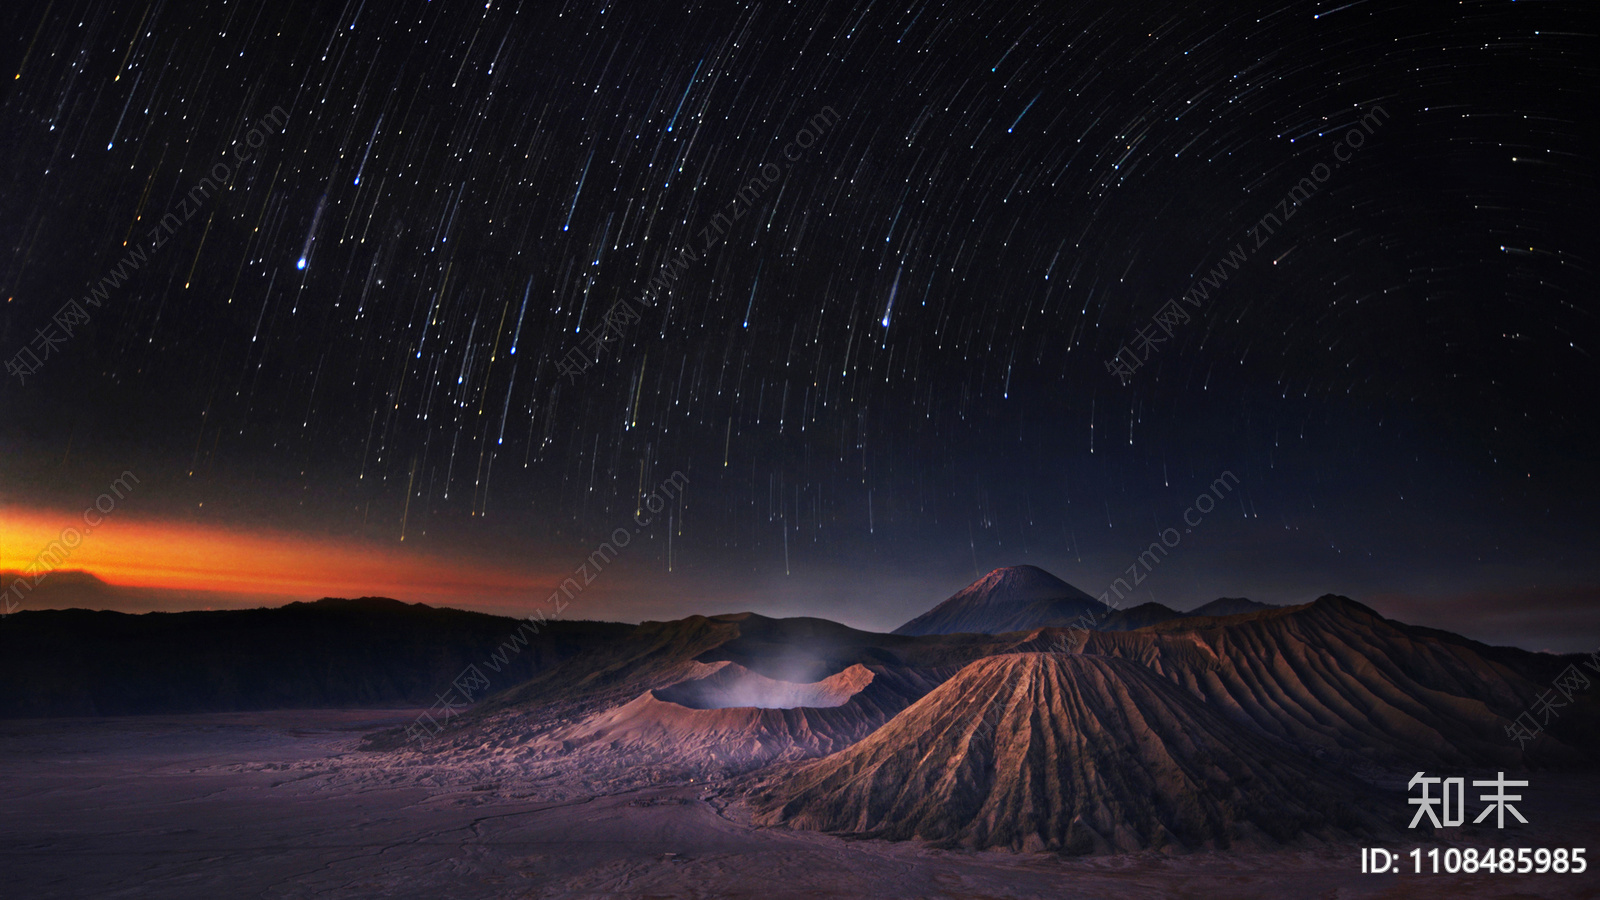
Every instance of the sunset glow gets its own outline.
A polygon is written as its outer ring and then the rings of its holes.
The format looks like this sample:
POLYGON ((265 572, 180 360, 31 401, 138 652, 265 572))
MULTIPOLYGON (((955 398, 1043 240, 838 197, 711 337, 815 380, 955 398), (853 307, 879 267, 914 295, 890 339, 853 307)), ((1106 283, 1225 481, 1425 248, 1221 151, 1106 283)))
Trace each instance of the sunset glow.
POLYGON ((56 569, 83 569, 115 585, 309 597, 381 595, 413 601, 440 601, 463 597, 504 597, 532 591, 553 581, 533 573, 475 565, 465 569, 459 560, 446 561, 426 554, 377 545, 350 537, 316 537, 268 531, 244 531, 195 524, 140 520, 114 513, 105 517, 99 528, 90 528, 77 517, 50 511, 10 508, 0 522, 0 570, 27 570, 47 547, 58 541, 56 569))

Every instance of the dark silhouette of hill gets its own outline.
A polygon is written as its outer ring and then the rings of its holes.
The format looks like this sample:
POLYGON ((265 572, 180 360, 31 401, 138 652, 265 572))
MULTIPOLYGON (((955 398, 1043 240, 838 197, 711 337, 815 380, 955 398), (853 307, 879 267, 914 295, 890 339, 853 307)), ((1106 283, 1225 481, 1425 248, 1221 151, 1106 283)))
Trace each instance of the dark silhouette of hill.
POLYGON ((80 610, 24 610, 7 617, 0 630, 0 717, 133 714, 295 708, 432 706, 468 664, 478 664, 495 689, 505 689, 581 652, 624 635, 634 626, 591 622, 548 622, 521 647, 503 647, 522 620, 378 598, 332 599, 261 609, 131 615, 117 612, 80 610), (505 661, 493 672, 496 650, 505 661))
POLYGON ((1228 616, 1256 612, 1276 608, 1275 606, 1243 598, 1219 598, 1187 612, 1185 615, 1197 617, 1208 616, 1228 616))
POLYGON ((1108 630, 1113 631, 1132 630, 1178 618, 1183 618, 1185 614, 1158 603, 1151 602, 1125 609, 1118 609, 1104 615, 1095 622, 1095 630, 1108 630))
POLYGON ((20 580, 22 584, 20 607, 24 609, 53 609, 76 608, 111 609, 122 610, 124 601, 117 589, 91 573, 80 570, 62 569, 47 573, 34 584, 35 578, 14 570, 0 570, 0 593, 10 591, 14 583, 20 580))
POLYGON ((12 588, 14 581, 21 578, 20 598, 14 611, 33 610, 105 610, 129 613, 250 609, 273 604, 268 598, 218 591, 131 586, 108 583, 92 573, 82 570, 56 569, 37 579, 14 571, 0 571, 0 595, 12 588))
POLYGON ((12 592, 11 596, 16 604, 14 611, 83 609, 138 613, 158 611, 230 609, 262 607, 262 600, 224 592, 137 587, 112 584, 87 571, 58 568, 39 577, 25 575, 16 571, 0 571, 0 594, 4 594, 20 579, 20 590, 12 592))
POLYGON ((1372 793, 1352 780, 1319 769, 1270 739, 1221 715, 1185 691, 1130 660, 1081 655, 1029 653, 994 656, 971 664, 852 748, 783 774, 754 799, 764 821, 868 837, 928 840, 942 845, 1081 853, 1159 848, 1224 848, 1289 841, 1302 834, 1367 833, 1382 829, 1358 801, 1372 793))
MULTIPOLYGON (((1255 613, 1281 607, 1241 598, 1219 598, 1187 612, 1175 610, 1158 603, 1150 602, 1127 608, 1119 608, 1106 612, 1102 606, 1098 615, 1090 619, 1040 621, 1025 628, 1052 627, 1078 627, 1101 631, 1130 631, 1180 619, 1214 618, 1255 613)), ((1018 617, 1011 625, 1026 617, 1018 617)))
POLYGON ((1075 627, 1109 631, 1132 630, 1180 618, 1227 616, 1278 608, 1243 598, 1220 598, 1186 613, 1153 602, 1125 609, 1107 605, 1038 567, 1024 565, 997 569, 962 589, 948 599, 896 629, 894 634, 913 635, 954 634, 960 633, 1001 634, 1045 627, 1075 627))

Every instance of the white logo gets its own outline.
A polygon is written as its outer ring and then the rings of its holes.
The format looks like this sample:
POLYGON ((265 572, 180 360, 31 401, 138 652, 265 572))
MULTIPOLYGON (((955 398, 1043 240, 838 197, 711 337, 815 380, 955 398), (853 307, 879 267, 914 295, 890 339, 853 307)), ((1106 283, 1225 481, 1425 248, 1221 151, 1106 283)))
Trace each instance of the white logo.
MULTIPOLYGON (((1465 822, 1465 779, 1461 777, 1444 778, 1427 776, 1419 770, 1408 783, 1408 790, 1414 790, 1420 786, 1422 795, 1409 798, 1408 804, 1419 807, 1407 828, 1416 828, 1425 815, 1435 828, 1460 826, 1465 822), (1441 796, 1433 796, 1433 785, 1442 785, 1441 796)), ((1520 824, 1528 824, 1526 820, 1511 802, 1523 800, 1522 795, 1505 793, 1506 787, 1528 787, 1529 781, 1507 780, 1503 771, 1493 780, 1473 780, 1473 786, 1496 788, 1495 792, 1480 794, 1479 799, 1488 804, 1473 821, 1477 824, 1483 822, 1491 812, 1496 813, 1496 828, 1504 828, 1507 810, 1520 824)))

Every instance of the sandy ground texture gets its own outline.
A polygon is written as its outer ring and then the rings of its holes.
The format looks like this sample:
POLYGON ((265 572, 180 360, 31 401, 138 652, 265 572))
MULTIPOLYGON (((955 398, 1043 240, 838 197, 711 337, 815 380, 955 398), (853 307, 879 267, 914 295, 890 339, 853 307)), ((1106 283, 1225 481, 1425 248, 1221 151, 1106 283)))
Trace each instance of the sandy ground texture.
MULTIPOLYGON (((935 851, 912 842, 849 841, 815 833, 751 827, 747 811, 719 785, 676 783, 610 792, 574 792, 570 785, 594 780, 544 769, 533 779, 408 753, 372 753, 355 750, 363 731, 412 721, 413 712, 357 710, 0 722, 0 895, 35 898, 131 897, 226 898, 369 897, 464 898, 539 897, 980 898, 1171 897, 1600 897, 1600 867, 1581 875, 1362 875, 1357 846, 1313 846, 1257 853, 1130 854, 1077 858, 995 852, 935 851)), ((1583 846, 1600 855, 1600 781, 1536 772, 1521 807, 1533 823, 1496 846, 1583 846)))

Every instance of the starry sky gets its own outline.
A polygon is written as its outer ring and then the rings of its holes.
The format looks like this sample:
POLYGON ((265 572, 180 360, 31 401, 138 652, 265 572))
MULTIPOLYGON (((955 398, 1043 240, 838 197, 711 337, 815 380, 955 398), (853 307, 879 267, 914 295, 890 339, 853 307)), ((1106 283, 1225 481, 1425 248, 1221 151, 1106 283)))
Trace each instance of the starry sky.
POLYGON ((1182 609, 1225 595, 1286 604, 1342 592, 1397 617, 1530 648, 1591 649, 1600 626, 1596 455, 1597 23, 1578 2, 1168 4, 796 2, 792 3, 49 1, 5 5, 0 188, 1 568, 20 569, 126 471, 139 481, 62 565, 121 584, 256 598, 368 593, 507 612, 530 611, 620 527, 630 538, 565 615, 634 620, 748 609, 890 629, 997 565, 1039 564, 1097 597, 1163 534, 1179 537, 1120 604, 1157 601, 1182 609))

